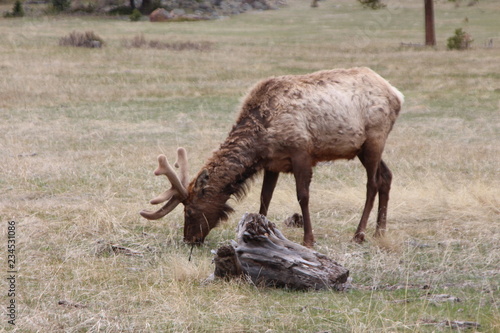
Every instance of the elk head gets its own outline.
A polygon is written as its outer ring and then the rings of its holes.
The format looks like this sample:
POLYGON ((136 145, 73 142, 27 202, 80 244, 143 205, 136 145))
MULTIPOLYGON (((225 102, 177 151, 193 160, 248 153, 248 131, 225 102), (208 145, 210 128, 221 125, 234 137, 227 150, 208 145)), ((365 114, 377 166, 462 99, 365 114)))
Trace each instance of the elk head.
POLYGON ((159 167, 154 171, 155 176, 164 175, 169 179, 172 187, 149 202, 152 204, 158 204, 166 201, 162 208, 154 212, 146 210, 141 211, 140 215, 149 220, 156 220, 165 216, 181 203, 184 205, 184 242, 191 244, 202 243, 209 232, 217 223, 220 219, 219 214, 215 213, 212 209, 205 209, 210 204, 210 200, 204 200, 204 188, 208 179, 208 175, 206 170, 202 171, 193 182, 193 184, 189 185, 188 165, 187 154, 185 148, 177 148, 177 160, 174 165, 180 171, 178 175, 163 154, 158 156, 159 167))

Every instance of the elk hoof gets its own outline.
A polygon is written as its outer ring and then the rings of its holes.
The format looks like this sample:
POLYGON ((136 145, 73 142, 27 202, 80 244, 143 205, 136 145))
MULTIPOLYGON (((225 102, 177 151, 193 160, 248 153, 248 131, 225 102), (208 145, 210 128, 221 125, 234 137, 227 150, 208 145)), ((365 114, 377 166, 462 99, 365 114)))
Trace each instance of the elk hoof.
POLYGON ((374 235, 377 239, 378 238, 385 236, 385 229, 379 229, 375 231, 374 235))
POLYGON ((359 232, 361 233, 356 233, 353 238, 352 241, 358 244, 360 244, 364 242, 365 240, 365 233, 363 232, 359 232))
POLYGON ((313 240, 315 239, 309 240, 304 239, 303 243, 301 244, 304 246, 308 248, 314 248, 315 241, 313 240))

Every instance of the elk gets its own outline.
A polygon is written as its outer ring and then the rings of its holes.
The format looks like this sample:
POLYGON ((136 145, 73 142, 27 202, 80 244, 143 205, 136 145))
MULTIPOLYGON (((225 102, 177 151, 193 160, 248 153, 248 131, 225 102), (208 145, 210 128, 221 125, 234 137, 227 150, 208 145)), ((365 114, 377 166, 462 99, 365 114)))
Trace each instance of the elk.
POLYGON ((304 246, 313 247, 314 239, 309 210, 309 189, 314 167, 318 162, 358 158, 366 170, 367 180, 366 202, 353 241, 364 242, 367 223, 377 193, 379 197, 378 213, 375 236, 380 236, 385 232, 387 210, 392 173, 381 158, 387 138, 400 111, 404 100, 403 94, 375 72, 368 68, 351 68, 320 71, 304 75, 288 75, 268 78, 255 85, 243 102, 235 124, 226 139, 189 183, 187 156, 183 148, 178 148, 178 160, 176 164, 180 169, 180 178, 163 155, 158 156, 159 166, 154 175, 166 174, 173 187, 150 202, 154 204, 167 201, 163 207, 155 212, 145 210, 140 213, 146 219, 154 220, 165 216, 180 203, 184 203, 184 241, 190 244, 202 243, 210 230, 223 220, 227 220, 233 209, 226 203, 231 196, 239 199, 246 193, 247 181, 263 170, 264 174, 259 214, 266 215, 280 172, 293 173, 296 184, 296 191, 304 222, 304 246))

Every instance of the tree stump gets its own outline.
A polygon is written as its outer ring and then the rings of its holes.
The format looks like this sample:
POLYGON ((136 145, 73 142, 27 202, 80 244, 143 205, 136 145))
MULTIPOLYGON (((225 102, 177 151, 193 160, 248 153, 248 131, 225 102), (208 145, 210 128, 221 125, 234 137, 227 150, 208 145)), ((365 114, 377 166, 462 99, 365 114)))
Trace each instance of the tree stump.
POLYGON ((280 287, 302 290, 307 289, 328 289, 343 290, 350 272, 334 261, 322 254, 286 239, 276 226, 263 215, 246 213, 238 224, 237 233, 237 242, 232 241, 231 245, 223 246, 217 250, 214 260, 215 266, 214 277, 230 278, 241 276, 248 276, 257 285, 280 287))

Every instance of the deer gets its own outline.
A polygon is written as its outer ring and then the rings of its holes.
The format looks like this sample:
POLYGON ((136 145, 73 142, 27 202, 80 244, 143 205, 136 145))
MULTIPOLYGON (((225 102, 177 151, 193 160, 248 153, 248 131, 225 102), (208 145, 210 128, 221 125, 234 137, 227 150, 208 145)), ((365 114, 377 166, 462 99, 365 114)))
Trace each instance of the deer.
POLYGON ((189 244, 202 244, 212 228, 227 219, 234 210, 226 202, 231 198, 240 199, 247 193, 249 181, 263 171, 263 182, 260 198, 260 214, 267 215, 269 207, 280 173, 293 173, 296 185, 296 193, 303 219, 303 245, 313 247, 315 242, 309 209, 310 187, 314 167, 320 162, 358 158, 366 170, 366 199, 359 224, 352 240, 358 243, 364 242, 367 224, 377 193, 379 198, 375 237, 384 236, 386 229, 388 202, 392 179, 392 173, 382 158, 386 141, 400 112, 405 96, 378 74, 369 68, 358 68, 324 70, 302 75, 287 75, 271 77, 256 84, 244 99, 235 123, 226 138, 193 179, 189 181, 187 151, 183 148, 178 148, 175 166, 179 168, 178 175, 163 154, 157 157, 159 165, 154 175, 166 175, 172 186, 169 190, 150 201, 152 205, 167 202, 157 211, 144 210, 139 213, 148 220, 156 220, 162 218, 180 204, 184 204, 184 241, 189 244))

